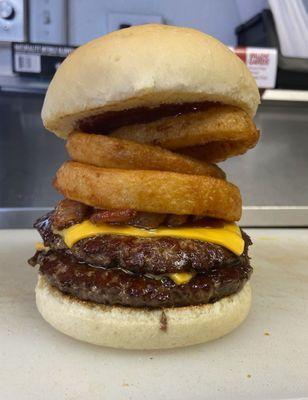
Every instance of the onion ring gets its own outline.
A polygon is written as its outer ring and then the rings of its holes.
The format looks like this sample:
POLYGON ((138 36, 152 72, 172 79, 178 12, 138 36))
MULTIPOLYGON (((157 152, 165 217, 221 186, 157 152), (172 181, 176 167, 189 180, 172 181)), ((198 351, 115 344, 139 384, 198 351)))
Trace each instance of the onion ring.
POLYGON ((170 171, 198 175, 208 175, 218 178, 225 179, 225 175, 223 171, 215 165, 210 164, 168 151, 157 146, 142 144, 128 140, 115 138, 101 135, 89 134, 78 132, 74 132, 69 135, 66 147, 71 158, 76 161, 101 167, 112 168, 135 170, 151 170, 170 171))
POLYGON ((63 164, 57 173, 54 183, 55 188, 67 198, 78 201, 94 207, 106 209, 121 209, 128 208, 138 211, 161 213, 199 215, 223 219, 229 221, 239 220, 241 215, 241 197, 238 187, 226 181, 207 176, 182 174, 174 172, 158 171, 108 169, 92 166, 72 161, 63 164))
POLYGON ((124 127, 112 132, 111 136, 136 141, 142 143, 155 144, 167 149, 174 150, 190 147, 209 144, 213 142, 218 143, 232 142, 232 146, 225 146, 223 156, 217 157, 211 154, 211 150, 204 152, 205 156, 201 159, 210 162, 223 159, 239 154, 242 154, 255 145, 258 141, 259 135, 254 123, 246 112, 236 107, 219 105, 214 105, 203 111, 163 118, 153 122, 145 124, 137 124, 124 127), (238 148, 235 143, 239 143, 238 148))
POLYGON ((229 141, 221 142, 223 141, 212 142, 205 145, 188 147, 176 150, 181 154, 188 156, 200 161, 207 160, 207 162, 213 163, 225 161, 228 158, 244 154, 249 149, 253 148, 257 144, 259 137, 259 133, 256 129, 254 137, 253 134, 249 140, 237 141, 229 141))

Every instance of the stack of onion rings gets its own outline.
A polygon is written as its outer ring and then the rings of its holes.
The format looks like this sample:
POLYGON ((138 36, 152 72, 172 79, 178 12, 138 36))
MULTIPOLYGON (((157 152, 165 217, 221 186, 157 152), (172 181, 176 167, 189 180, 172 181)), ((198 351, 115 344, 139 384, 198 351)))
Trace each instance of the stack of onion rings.
POLYGON ((70 134, 67 143, 67 149, 73 161, 65 163, 58 171, 54 185, 65 197, 102 209, 130 209, 143 212, 182 215, 208 216, 229 221, 239 220, 241 215, 241 197, 239 189, 234 185, 226 181, 224 172, 213 163, 245 152, 257 143, 259 134, 252 120, 243 110, 233 106, 213 105, 202 111, 161 118, 147 123, 124 126, 112 132, 109 136, 75 131, 70 134))

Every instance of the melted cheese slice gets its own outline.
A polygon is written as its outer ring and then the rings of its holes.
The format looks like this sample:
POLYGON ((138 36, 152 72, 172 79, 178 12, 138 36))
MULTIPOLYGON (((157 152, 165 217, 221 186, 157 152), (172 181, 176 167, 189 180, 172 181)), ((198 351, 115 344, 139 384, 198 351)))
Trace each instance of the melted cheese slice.
POLYGON ((45 247, 44 243, 38 242, 35 245, 35 249, 38 251, 48 251, 49 249, 49 247, 45 247))
POLYGON ((38 243, 35 244, 35 248, 37 251, 41 251, 44 250, 45 247, 43 243, 38 242, 38 243))
POLYGON ((214 243, 222 246, 228 249, 237 255, 241 255, 244 250, 244 241, 239 228, 236 224, 226 223, 222 228, 204 227, 177 227, 171 228, 162 226, 156 229, 151 229, 149 230, 126 225, 116 225, 104 224, 96 225, 88 220, 86 220, 81 223, 72 226, 62 231, 61 234, 67 246, 71 248, 74 244, 80 240, 98 235, 110 234, 150 238, 165 237, 170 237, 197 240, 214 243))
POLYGON ((177 285, 180 285, 188 283, 193 277, 194 275, 193 273, 185 272, 181 272, 177 273, 172 273, 168 274, 169 278, 173 280, 177 285))

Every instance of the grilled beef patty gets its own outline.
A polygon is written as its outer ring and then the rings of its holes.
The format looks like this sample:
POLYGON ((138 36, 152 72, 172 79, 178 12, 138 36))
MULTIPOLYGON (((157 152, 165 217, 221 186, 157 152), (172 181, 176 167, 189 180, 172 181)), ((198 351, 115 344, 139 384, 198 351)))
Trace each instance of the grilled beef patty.
POLYGON ((248 280, 252 272, 247 253, 248 247, 251 243, 250 238, 242 231, 245 242, 245 250, 241 256, 237 256, 222 246, 211 243, 188 239, 166 238, 146 238, 117 235, 101 235, 79 241, 72 248, 68 248, 59 234, 53 232, 52 225, 54 211, 36 221, 34 226, 39 232, 45 244, 51 250, 38 252, 28 261, 32 266, 39 265, 41 273, 51 285, 57 288, 62 292, 74 296, 79 299, 107 305, 116 305, 154 308, 187 306, 192 305, 211 303, 237 292, 241 289, 248 280), (165 274, 184 271, 193 273, 193 278, 187 283, 178 286, 165 274))
POLYGON ((147 238, 117 235, 101 235, 81 240, 70 249, 66 245, 60 235, 52 233, 52 219, 53 213, 50 213, 36 221, 35 227, 39 232, 43 239, 45 246, 49 247, 53 250, 69 256, 73 256, 78 260, 97 267, 112 268, 121 268, 137 273, 162 274, 175 272, 192 271, 197 271, 202 272, 225 265, 232 267, 238 263, 247 264, 249 260, 247 255, 248 247, 251 243, 250 239, 243 231, 243 237, 245 241, 245 250, 241 256, 237 256, 227 249, 219 245, 211 243, 188 239, 172 238, 165 237, 159 238, 147 238))
POLYGON ((222 298, 238 292, 248 280, 251 274, 252 270, 248 262, 242 263, 239 259, 236 264, 220 266, 219 268, 213 268, 203 273, 197 273, 187 284, 177 285, 167 277, 156 279, 143 275, 129 272, 118 268, 106 269, 93 267, 88 264, 78 262, 75 258, 52 251, 44 252, 37 252, 31 264, 39 264, 41 273, 52 286, 67 294, 74 296, 79 299, 107 305, 120 305, 124 306, 156 308, 188 306, 215 302, 222 298))

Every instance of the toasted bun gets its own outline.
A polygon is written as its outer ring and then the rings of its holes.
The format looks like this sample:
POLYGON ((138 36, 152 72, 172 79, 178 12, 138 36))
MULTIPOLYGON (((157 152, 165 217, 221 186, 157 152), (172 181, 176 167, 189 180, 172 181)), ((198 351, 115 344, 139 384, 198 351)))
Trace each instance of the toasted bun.
POLYGON ((151 25, 136 26, 113 32, 90 42, 75 50, 61 65, 48 88, 42 112, 42 117, 45 127, 63 138, 75 127, 78 120, 87 116, 99 114, 108 111, 115 111, 142 106, 151 107, 166 103, 177 103, 201 101, 211 101, 238 106, 248 112, 250 116, 254 116, 259 100, 259 94, 255 81, 244 63, 230 50, 216 39, 197 30, 172 26, 149 24, 151 25))
POLYGON ((117 348, 134 349, 157 349, 187 346, 214 340, 230 332, 240 325, 249 312, 251 301, 251 289, 249 283, 238 293, 211 304, 177 308, 164 309, 164 317, 165 323, 162 327, 162 310, 149 310, 116 306, 107 306, 85 302, 64 294, 49 285, 41 275, 36 288, 36 301, 38 309, 45 320, 58 330, 76 339, 98 345, 117 348))

